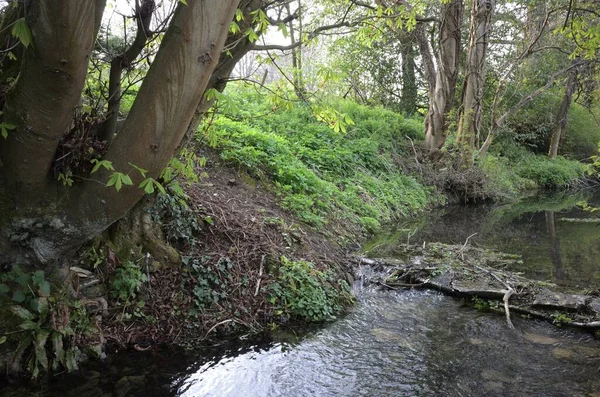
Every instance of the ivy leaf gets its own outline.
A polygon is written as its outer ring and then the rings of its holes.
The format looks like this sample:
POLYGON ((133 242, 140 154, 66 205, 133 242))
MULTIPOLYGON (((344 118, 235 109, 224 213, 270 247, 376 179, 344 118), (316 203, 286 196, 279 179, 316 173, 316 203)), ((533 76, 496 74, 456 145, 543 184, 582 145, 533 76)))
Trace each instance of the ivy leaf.
POLYGON ((11 32, 12 36, 18 38, 21 42, 26 48, 31 44, 33 40, 32 38, 32 34, 24 18, 19 18, 14 24, 11 32))
POLYGON ((39 284, 39 292, 41 296, 46 296, 46 297, 50 295, 50 284, 48 281, 44 280, 43 282, 39 284))
POLYGON ((25 301, 26 298, 24 292, 21 290, 15 290, 12 296, 12 300, 17 303, 21 303, 25 301))

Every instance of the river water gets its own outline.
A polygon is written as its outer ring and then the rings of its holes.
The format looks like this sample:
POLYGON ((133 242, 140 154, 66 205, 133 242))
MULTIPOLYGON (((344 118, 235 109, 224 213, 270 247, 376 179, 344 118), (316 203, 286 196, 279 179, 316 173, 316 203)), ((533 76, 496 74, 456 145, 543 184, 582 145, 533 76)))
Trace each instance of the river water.
MULTIPOLYGON (((234 345, 203 352, 152 352, 117 354, 104 362, 91 364, 79 373, 60 377, 42 386, 37 395, 118 397, 125 396, 239 396, 243 397, 260 396, 600 396, 600 341, 585 333, 563 329, 535 320, 514 317, 515 330, 508 330, 504 316, 476 311, 455 299, 427 291, 382 291, 358 282, 355 291, 359 301, 352 313, 337 321, 299 336, 280 334, 263 341, 239 341, 234 345)), ((532 277, 550 280, 564 287, 586 286, 597 290, 600 282, 600 228, 591 223, 572 220, 591 216, 570 207, 576 201, 572 196, 545 201, 538 199, 507 207, 452 208, 403 225, 379 236, 367 247, 371 255, 399 256, 398 244, 405 242, 438 241, 461 244, 470 236, 470 243, 522 254, 525 260, 521 271, 532 277)), ((361 268, 362 279, 369 277, 370 269, 361 268)))

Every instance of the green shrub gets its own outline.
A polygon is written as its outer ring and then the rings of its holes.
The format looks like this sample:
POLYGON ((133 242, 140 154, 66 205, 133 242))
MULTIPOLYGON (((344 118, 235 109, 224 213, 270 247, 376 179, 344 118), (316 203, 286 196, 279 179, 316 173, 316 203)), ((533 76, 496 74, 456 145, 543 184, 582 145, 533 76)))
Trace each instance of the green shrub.
POLYGON ((584 176, 584 168, 582 164, 576 161, 570 160, 560 156, 554 159, 550 159, 545 156, 537 156, 531 155, 524 158, 517 166, 516 171, 518 175, 524 178, 532 180, 539 186, 550 189, 565 187, 572 184, 584 176))
POLYGON ((346 281, 341 282, 338 289, 333 286, 325 273, 317 269, 311 262, 303 261, 291 261, 282 255, 277 281, 270 286, 271 293, 269 299, 276 308, 279 315, 309 322, 320 322, 334 319, 343 309, 344 304, 352 300, 346 281))
POLYGON ((116 269, 114 277, 110 280, 110 290, 113 297, 126 302, 136 297, 136 295, 140 290, 144 282, 148 281, 147 277, 135 263, 130 261, 127 261, 120 264, 116 269))
POLYGON ((600 141, 600 129, 596 120, 587 109, 577 103, 573 103, 570 109, 567 126, 564 138, 561 143, 559 153, 568 154, 576 158, 581 159, 591 157, 597 153, 597 146, 600 141))

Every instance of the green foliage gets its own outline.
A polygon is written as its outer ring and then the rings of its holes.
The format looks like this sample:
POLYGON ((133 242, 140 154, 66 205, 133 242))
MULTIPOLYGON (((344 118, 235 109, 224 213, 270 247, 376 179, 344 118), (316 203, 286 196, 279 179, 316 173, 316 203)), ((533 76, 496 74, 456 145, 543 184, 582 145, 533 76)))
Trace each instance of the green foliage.
POLYGON ((167 193, 158 195, 155 203, 151 210, 151 214, 154 221, 160 224, 168 240, 173 243, 185 243, 194 242, 193 236, 201 232, 202 226, 198 214, 189 207, 185 200, 180 198, 179 195, 172 193, 169 187, 167 193))
POLYGON ((144 283, 148 281, 147 277, 143 272, 138 265, 131 261, 127 261, 122 263, 116 268, 115 273, 110 282, 110 291, 113 298, 126 302, 132 299, 135 299, 137 294, 140 290, 144 283))
POLYGON ((325 272, 318 270, 311 262, 301 261, 291 261, 282 255, 277 281, 271 284, 269 301, 275 306, 277 315, 310 322, 319 322, 333 320, 342 311, 344 304, 352 300, 349 288, 345 281, 341 281, 336 289, 332 284, 325 272))
POLYGON ((427 194, 424 188, 412 178, 404 175, 402 168, 395 161, 408 150, 406 136, 416 139, 423 137, 421 121, 409 120, 382 108, 370 108, 347 101, 332 101, 318 109, 334 109, 343 122, 336 131, 322 115, 314 115, 313 108, 303 105, 273 111, 268 101, 253 91, 234 86, 223 95, 234 95, 240 107, 229 109, 233 113, 212 118, 210 129, 203 128, 203 139, 220 151, 223 159, 243 167, 255 178, 273 180, 277 192, 282 196, 281 204, 307 223, 319 227, 333 220, 362 226, 371 233, 382 223, 424 208, 427 202, 427 194), (268 114, 268 117, 255 117, 256 114, 268 114))
POLYGON ((33 37, 30 29, 26 22, 25 18, 20 18, 14 22, 11 32, 12 36, 19 39, 19 40, 26 48, 33 43, 33 37))
POLYGON ((564 324, 568 324, 574 320, 567 315, 568 314, 557 312, 556 312, 552 314, 553 322, 553 324, 558 325, 556 326, 560 327, 564 324))
MULTIPOLYGON (((13 339, 17 346, 11 357, 10 371, 16 373, 26 370, 36 379, 43 371, 56 371, 64 367, 69 371, 77 369, 75 338, 83 334, 90 337, 98 331, 91 322, 84 306, 77 302, 67 300, 65 292, 59 291, 52 291, 50 283, 46 278, 43 270, 38 270, 34 272, 26 272, 16 265, 11 271, 0 276, 0 304, 8 308, 19 331, 7 333, 9 339, 13 339)), ((3 335, 1 344, 8 339, 3 335)))
POLYGON ((233 265, 229 258, 220 258, 215 262, 207 255, 202 257, 183 257, 183 263, 193 280, 194 285, 193 290, 195 309, 190 315, 195 316, 196 311, 201 311, 225 300, 228 296, 228 292, 232 281, 230 271, 233 265))
MULTIPOLYGON (((597 153, 597 145, 600 140, 600 128, 595 118, 589 110, 574 102, 570 109, 565 135, 561 142, 560 153, 568 154, 579 159, 587 158, 597 153)), ((597 109, 592 109, 597 113, 597 109)))
POLYGON ((495 310, 499 308, 499 304, 497 301, 493 301, 484 299, 477 297, 473 297, 472 300, 473 305, 476 310, 480 311, 484 311, 495 310))
POLYGON ((554 159, 549 159, 544 156, 535 156, 531 155, 522 159, 518 166, 516 173, 520 176, 534 181, 538 186, 551 189, 564 188, 572 184, 584 176, 584 168, 582 164, 576 161, 570 160, 560 156, 554 159))
POLYGON ((3 138, 6 139, 8 138, 8 131, 11 130, 13 130, 17 127, 14 125, 9 123, 5 123, 3 122, 1 123, 0 124, 0 131, 3 138))

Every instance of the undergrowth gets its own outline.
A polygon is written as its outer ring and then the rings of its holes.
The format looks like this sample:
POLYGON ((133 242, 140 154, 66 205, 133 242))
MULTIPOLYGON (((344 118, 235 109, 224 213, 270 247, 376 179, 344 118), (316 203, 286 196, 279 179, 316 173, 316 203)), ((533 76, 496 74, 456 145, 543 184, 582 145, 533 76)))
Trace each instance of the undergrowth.
POLYGON ((282 206, 307 223, 320 228, 331 221, 359 225, 369 232, 377 231, 382 223, 412 214, 426 207, 430 195, 424 186, 403 172, 402 159, 406 157, 410 147, 408 138, 419 140, 423 138, 422 122, 418 120, 405 120, 402 116, 382 108, 371 108, 348 101, 335 100, 328 104, 347 119, 352 120, 345 128, 347 132, 337 131, 318 119, 313 108, 304 104, 299 104, 290 109, 273 109, 260 95, 240 87, 228 88, 227 95, 233 95, 242 105, 236 107, 226 106, 227 112, 207 120, 200 138, 219 150, 223 159, 246 169, 253 177, 273 181, 282 206), (253 117, 257 114, 269 117, 253 117))

